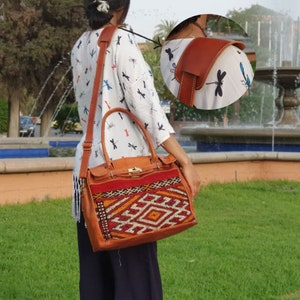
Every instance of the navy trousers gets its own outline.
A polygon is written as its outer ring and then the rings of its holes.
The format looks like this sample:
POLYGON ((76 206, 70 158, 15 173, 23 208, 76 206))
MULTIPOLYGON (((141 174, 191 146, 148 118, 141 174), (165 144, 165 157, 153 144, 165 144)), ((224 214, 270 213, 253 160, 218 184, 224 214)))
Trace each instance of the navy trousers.
POLYGON ((150 243, 138 246, 112 251, 107 251, 93 252, 91 246, 86 228, 82 217, 81 223, 77 223, 79 257, 80 279, 79 287, 80 293, 80 300, 160 300, 163 298, 162 293, 162 286, 157 257, 157 247, 156 243, 150 243))

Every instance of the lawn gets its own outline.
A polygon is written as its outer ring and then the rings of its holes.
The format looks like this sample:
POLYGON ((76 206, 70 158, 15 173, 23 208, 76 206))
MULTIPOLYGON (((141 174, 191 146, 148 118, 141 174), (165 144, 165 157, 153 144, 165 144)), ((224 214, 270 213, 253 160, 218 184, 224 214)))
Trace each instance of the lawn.
MULTIPOLYGON (((203 188, 195 203, 199 224, 186 232, 159 242, 159 257, 164 289, 164 300, 221 300, 300 299, 300 183, 282 181, 283 182, 260 182, 213 184, 203 188)), ((0 251, 1 255, 0 270, 0 299, 41 300, 72 300, 78 299, 77 285, 78 281, 78 266, 75 224, 70 216, 71 205, 69 198, 64 200, 9 206, 0 206, 0 251)))

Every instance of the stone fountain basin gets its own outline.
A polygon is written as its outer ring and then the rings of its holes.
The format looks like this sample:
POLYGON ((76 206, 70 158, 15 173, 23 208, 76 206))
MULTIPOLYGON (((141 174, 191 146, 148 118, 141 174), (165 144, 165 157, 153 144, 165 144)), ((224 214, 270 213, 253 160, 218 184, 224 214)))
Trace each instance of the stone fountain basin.
POLYGON ((300 128, 287 127, 273 128, 226 127, 218 128, 206 128, 194 126, 182 127, 180 131, 180 135, 188 136, 193 140, 197 142, 197 151, 201 152, 235 151, 269 151, 300 152, 300 128), (273 145, 275 149, 271 149, 273 145))
POLYGON ((259 68, 255 71, 255 75, 254 79, 258 81, 264 82, 270 84, 274 84, 274 82, 277 87, 283 87, 286 89, 296 89, 300 87, 300 68, 290 67, 278 67, 275 71, 271 68, 259 68))
POLYGON ((24 138, 0 138, 0 159, 7 158, 38 158, 46 157, 50 156, 50 149, 57 148, 75 148, 79 142, 80 137, 45 137, 47 138, 39 137, 28 137, 24 138))

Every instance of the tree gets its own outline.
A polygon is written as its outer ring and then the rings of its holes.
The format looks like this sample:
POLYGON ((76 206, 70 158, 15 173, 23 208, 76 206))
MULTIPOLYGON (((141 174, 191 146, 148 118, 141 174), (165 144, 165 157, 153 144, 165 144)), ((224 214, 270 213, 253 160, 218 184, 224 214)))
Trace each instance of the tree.
MULTIPOLYGON (((74 0, 51 0, 47 1, 43 0, 30 0, 24 1, 16 0, 12 1, 4 0, 3 5, 3 16, 0 22, 0 76, 2 84, 6 87, 6 94, 9 104, 9 137, 18 136, 19 105, 24 94, 28 96, 32 95, 36 98, 41 88, 49 75, 61 60, 67 62, 60 65, 60 69, 53 73, 53 77, 47 83, 39 99, 39 103, 34 103, 39 110, 44 109, 42 120, 42 133, 48 127, 49 117, 55 105, 55 97, 48 104, 47 101, 61 78, 65 75, 66 78, 70 79, 70 74, 65 72, 69 69, 69 51, 82 30, 84 23, 82 6, 78 6, 78 2, 74 0)), ((64 90, 69 83, 69 81, 59 83, 61 84, 56 90, 64 90)))
MULTIPOLYGON (((287 15, 285 15, 259 5, 252 5, 251 7, 243 10, 229 10, 226 16, 247 29, 247 34, 251 37, 253 46, 257 54, 257 66, 265 66, 270 65, 270 58, 274 56, 275 48, 280 49, 280 40, 279 33, 283 35, 286 39, 291 33, 292 29, 288 25, 293 20, 287 15), (285 31, 281 32, 283 23, 285 26, 285 31)), ((279 54, 275 63, 280 65, 279 54)))

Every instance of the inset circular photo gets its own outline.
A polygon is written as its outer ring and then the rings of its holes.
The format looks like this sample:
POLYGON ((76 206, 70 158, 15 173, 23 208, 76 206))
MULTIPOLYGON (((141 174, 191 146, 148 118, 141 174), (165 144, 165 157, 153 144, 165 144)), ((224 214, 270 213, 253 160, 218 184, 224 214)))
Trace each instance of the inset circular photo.
POLYGON ((194 16, 183 21, 173 29, 167 38, 162 48, 161 57, 161 70, 165 83, 174 96, 186 105, 199 109, 208 110, 218 109, 229 105, 233 103, 248 92, 254 76, 256 61, 256 56, 251 44, 251 40, 242 27, 235 22, 225 17, 211 14, 203 14, 194 16))

